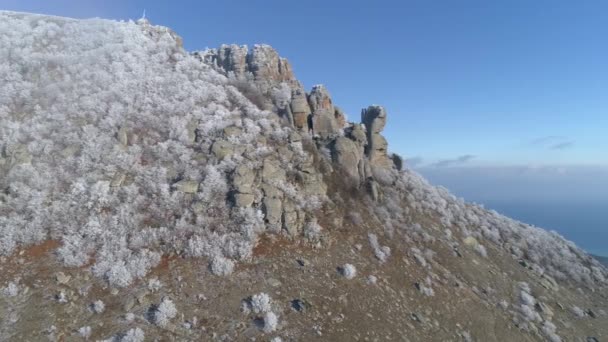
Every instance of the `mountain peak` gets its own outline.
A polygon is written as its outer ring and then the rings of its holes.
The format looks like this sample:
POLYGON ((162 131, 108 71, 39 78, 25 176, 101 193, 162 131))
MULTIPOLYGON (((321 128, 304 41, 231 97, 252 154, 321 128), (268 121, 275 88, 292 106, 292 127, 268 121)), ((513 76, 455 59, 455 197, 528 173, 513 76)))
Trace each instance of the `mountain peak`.
POLYGON ((314 340, 378 339, 515 341, 596 339, 607 335, 607 271, 598 261, 562 237, 455 198, 445 189, 433 186, 403 164, 401 157, 388 154, 388 144, 382 133, 389 119, 386 109, 375 104, 362 110, 360 122, 348 122, 325 86, 314 86, 308 93, 295 76, 289 62, 268 45, 223 45, 218 48, 188 54, 174 31, 142 21, 78 20, 0 11, 0 203, 0 308, 7 318, 0 322, 0 340, 80 339, 143 340, 145 336, 161 340, 314 340))

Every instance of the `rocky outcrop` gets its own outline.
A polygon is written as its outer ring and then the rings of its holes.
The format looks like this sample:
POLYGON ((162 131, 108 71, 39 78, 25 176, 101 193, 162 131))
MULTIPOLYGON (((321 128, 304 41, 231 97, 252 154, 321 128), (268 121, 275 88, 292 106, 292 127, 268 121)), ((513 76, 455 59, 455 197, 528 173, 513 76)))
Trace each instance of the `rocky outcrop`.
POLYGON ((267 45, 255 45, 251 50, 245 45, 241 46, 233 44, 231 45, 223 45, 216 49, 209 49, 205 51, 195 53, 203 62, 214 67, 227 75, 232 74, 235 78, 240 79, 252 80, 265 91, 269 90, 274 86, 282 82, 292 83, 297 83, 290 64, 285 58, 280 57, 276 51, 271 47, 267 45))
POLYGON ((336 119, 336 111, 334 107, 329 93, 325 87, 321 85, 315 85, 313 88, 308 98, 312 113, 311 122, 312 120, 312 130, 314 134, 322 138, 326 139, 336 135, 341 130, 336 119))
POLYGON ((298 87, 293 89, 292 90, 291 97, 291 101, 289 107, 292 114, 292 121, 295 128, 302 132, 308 132, 309 128, 309 118, 311 114, 311 109, 308 103, 307 95, 303 88, 298 87))
POLYGON ((387 115, 385 110, 382 106, 372 105, 367 108, 362 110, 361 117, 361 122, 366 126, 367 137, 368 143, 365 150, 366 155, 370 161, 375 166, 390 167, 392 163, 387 155, 388 145, 386 139, 380 134, 385 127, 387 115))
MULTIPOLYGON (((283 117, 286 123, 302 134, 314 137, 318 148, 326 148, 330 149, 332 162, 343 170, 350 183, 360 186, 365 184, 374 198, 379 198, 376 184, 368 184, 374 180, 373 168, 402 169, 403 161, 398 155, 387 155, 387 141, 381 134, 386 122, 387 114, 382 106, 370 106, 362 111, 361 124, 347 123, 345 113, 334 104, 329 92, 325 86, 316 84, 308 94, 302 85, 295 77, 290 64, 268 45, 255 45, 251 50, 247 46, 223 45, 219 48, 194 53, 201 60, 231 78, 255 87, 264 95, 265 101, 272 102, 279 117, 283 117)), ((272 226, 283 225, 291 226, 291 222, 299 222, 303 219, 291 209, 273 189, 272 185, 265 183, 262 177, 264 197, 261 201, 267 222, 272 226)), ((311 163, 303 162, 296 166, 305 189, 314 189, 311 193, 324 196, 326 187, 311 163)), ((239 184, 235 184, 236 188, 234 197, 235 205, 249 207, 255 203, 255 199, 248 189, 243 190, 239 184)), ((212 147, 212 151, 219 160, 232 153, 230 145, 224 141, 218 141, 212 147)), ((292 153, 288 148, 280 153, 284 155, 292 153)), ((265 164, 264 168, 268 171, 270 166, 265 164)), ((240 182, 238 176, 235 181, 240 182)))

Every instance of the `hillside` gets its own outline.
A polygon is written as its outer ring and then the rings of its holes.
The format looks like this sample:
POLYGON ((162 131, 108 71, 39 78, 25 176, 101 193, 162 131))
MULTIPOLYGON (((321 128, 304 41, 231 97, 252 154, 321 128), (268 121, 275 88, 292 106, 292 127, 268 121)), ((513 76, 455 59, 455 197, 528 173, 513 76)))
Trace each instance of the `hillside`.
POLYGON ((232 45, 191 53, 184 50, 177 33, 142 20, 127 23, 98 19, 82 20, 0 11, 0 207, 0 340, 17 341, 57 340, 158 341, 208 340, 337 341, 369 340, 444 341, 600 341, 608 338, 608 270, 590 255, 556 233, 530 226, 454 197, 446 189, 435 187, 404 165, 402 157, 390 153, 382 131, 391 118, 382 106, 372 105, 362 110, 360 122, 349 122, 322 84, 307 92, 295 76, 290 64, 268 45, 249 47, 232 45))

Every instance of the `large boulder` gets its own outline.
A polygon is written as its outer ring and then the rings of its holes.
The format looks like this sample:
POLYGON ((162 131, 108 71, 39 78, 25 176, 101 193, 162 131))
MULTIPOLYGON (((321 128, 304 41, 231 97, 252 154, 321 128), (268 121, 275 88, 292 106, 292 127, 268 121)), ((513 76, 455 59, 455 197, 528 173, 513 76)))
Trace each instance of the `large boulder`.
POLYGON ((255 45, 248 56, 247 63, 248 70, 252 73, 257 81, 264 81, 272 83, 277 83, 295 80, 293 73, 292 68, 287 59, 280 57, 276 50, 274 50, 270 45, 255 45))
POLYGON ((294 127, 303 132, 309 132, 309 125, 308 120, 311 113, 311 109, 308 103, 307 97, 305 92, 302 87, 297 87, 292 90, 292 95, 291 100, 290 107, 292 114, 294 127))
POLYGON ((354 183, 359 183, 360 179, 360 173, 359 168, 361 160, 364 157, 359 144, 355 141, 345 137, 338 137, 334 142, 332 148, 332 155, 334 162, 340 165, 354 183))
POLYGON ((308 101, 312 112, 312 129, 314 134, 324 139, 334 137, 341 128, 336 119, 336 112, 329 93, 325 87, 321 85, 315 85, 308 97, 308 101))

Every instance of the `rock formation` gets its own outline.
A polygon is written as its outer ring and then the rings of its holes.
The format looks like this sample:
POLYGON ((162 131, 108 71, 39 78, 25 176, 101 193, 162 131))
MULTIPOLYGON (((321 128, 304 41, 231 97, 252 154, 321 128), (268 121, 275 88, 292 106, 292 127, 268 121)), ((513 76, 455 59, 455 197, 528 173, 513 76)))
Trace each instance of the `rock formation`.
MULTIPOLYGON (((279 57, 277 52, 267 45, 257 45, 250 51, 246 46, 230 45, 223 45, 219 48, 194 53, 205 63, 228 75, 232 75, 256 85, 262 93, 272 96, 272 90, 278 90, 286 85, 291 93, 285 104, 275 106, 278 113, 286 118, 288 124, 303 134, 317 138, 319 147, 325 146, 331 150, 334 160, 345 172, 353 184, 359 185, 369 182, 373 178, 372 167, 391 168, 398 164, 401 169, 400 156, 388 157, 386 140, 381 134, 387 119, 386 110, 380 106, 371 106, 362 110, 361 124, 347 123, 343 111, 334 104, 327 88, 322 85, 315 85, 309 93, 305 92, 303 86, 295 77, 288 61, 279 57)), ((371 189, 377 188, 372 184, 371 189)))

